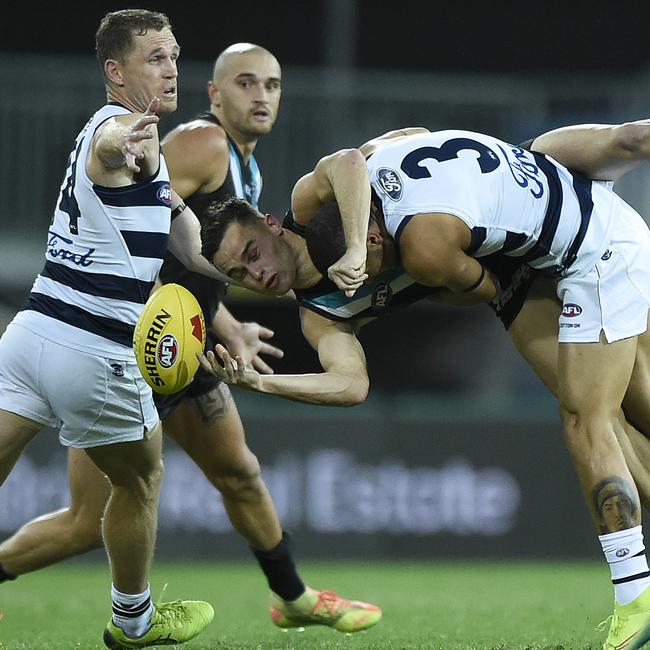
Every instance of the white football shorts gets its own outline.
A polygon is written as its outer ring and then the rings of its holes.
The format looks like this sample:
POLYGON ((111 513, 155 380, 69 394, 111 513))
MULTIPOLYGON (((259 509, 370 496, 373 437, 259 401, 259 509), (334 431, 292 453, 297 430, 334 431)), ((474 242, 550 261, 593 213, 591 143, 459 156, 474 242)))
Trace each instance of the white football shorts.
POLYGON ((612 238, 595 266, 585 274, 578 277, 568 277, 559 281, 557 289, 563 308, 559 321, 559 333, 558 340, 562 343, 599 342, 601 330, 609 343, 642 334, 646 331, 650 306, 650 230, 641 216, 622 200, 618 203, 613 219, 612 238))
POLYGON ((59 438, 62 445, 77 448, 86 448, 144 439, 156 426, 159 420, 151 389, 144 380, 135 362, 113 360, 78 351, 51 341, 13 322, 7 328, 0 341, 0 408, 53 428, 60 427, 59 438))

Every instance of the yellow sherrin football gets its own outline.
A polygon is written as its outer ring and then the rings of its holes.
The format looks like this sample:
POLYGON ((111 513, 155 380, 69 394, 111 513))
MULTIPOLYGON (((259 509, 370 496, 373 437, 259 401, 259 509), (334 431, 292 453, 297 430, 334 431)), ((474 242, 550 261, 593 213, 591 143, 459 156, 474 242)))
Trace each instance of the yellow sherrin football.
POLYGON ((137 363, 146 381, 156 393, 170 394, 177 392, 191 382, 200 364, 195 354, 203 352, 206 339, 205 323, 202 311, 194 295, 181 285, 171 283, 164 285, 151 294, 136 324, 133 340, 133 346, 137 363))

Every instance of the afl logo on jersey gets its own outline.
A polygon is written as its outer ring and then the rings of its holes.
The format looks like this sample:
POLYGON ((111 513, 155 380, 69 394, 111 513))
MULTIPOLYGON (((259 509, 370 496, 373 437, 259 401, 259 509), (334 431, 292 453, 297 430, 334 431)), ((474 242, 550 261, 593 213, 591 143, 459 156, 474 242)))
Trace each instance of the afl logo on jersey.
POLYGON ((377 287, 372 295, 371 302, 372 311, 381 311, 387 307, 393 293, 390 284, 386 283, 382 283, 377 287))
POLYGON ((166 334, 160 339, 157 352, 159 364, 165 368, 169 368, 173 366, 178 356, 179 347, 176 338, 171 334, 166 334))
POLYGON ((562 317, 573 318, 581 315, 583 310, 579 305, 572 303, 568 303, 563 306, 562 313, 562 317))
POLYGON ((170 206, 171 204, 171 187, 169 183, 163 183, 157 191, 157 197, 162 204, 170 206))
POLYGON ((389 198, 394 201, 398 201, 401 199, 403 191, 403 183, 398 173, 392 169, 386 168, 380 168, 377 172, 377 180, 380 186, 380 187, 389 198))

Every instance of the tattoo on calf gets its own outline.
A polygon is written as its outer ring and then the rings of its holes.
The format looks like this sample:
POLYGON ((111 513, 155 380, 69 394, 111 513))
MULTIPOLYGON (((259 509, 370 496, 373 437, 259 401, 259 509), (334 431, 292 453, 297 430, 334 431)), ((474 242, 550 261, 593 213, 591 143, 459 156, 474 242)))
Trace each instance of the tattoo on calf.
POLYGON ((228 403, 232 398, 227 385, 221 383, 207 393, 192 398, 192 402, 203 424, 209 424, 219 418, 224 416, 228 408, 228 403))
POLYGON ((640 524, 640 506, 634 491, 627 481, 618 476, 612 476, 604 479, 592 490, 592 504, 599 521, 599 534, 606 534, 634 527, 640 524))

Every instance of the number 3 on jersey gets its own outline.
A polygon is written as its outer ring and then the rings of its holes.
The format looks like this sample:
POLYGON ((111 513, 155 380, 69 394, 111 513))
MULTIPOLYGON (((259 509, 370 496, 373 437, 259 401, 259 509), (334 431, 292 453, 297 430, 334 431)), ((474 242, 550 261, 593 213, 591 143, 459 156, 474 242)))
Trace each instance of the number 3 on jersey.
POLYGON ((420 179, 431 178, 431 173, 426 167, 421 165, 422 162, 429 159, 444 162, 457 159, 459 151, 468 150, 476 151, 480 156, 475 160, 483 174, 489 173, 499 168, 500 160, 494 151, 484 144, 468 138, 454 138, 445 142, 439 147, 421 147, 408 154, 402 161, 401 168, 409 177, 416 180, 420 179))

